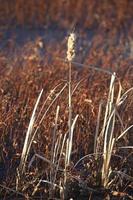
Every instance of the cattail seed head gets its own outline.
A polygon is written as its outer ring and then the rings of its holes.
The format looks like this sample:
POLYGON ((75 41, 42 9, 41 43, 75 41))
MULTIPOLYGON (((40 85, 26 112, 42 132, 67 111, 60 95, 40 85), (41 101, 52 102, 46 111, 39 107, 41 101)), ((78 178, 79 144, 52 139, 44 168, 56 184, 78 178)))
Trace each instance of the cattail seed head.
POLYGON ((76 34, 72 32, 72 34, 71 32, 69 38, 68 36, 67 49, 67 59, 70 63, 75 57, 75 48, 76 38, 76 34))

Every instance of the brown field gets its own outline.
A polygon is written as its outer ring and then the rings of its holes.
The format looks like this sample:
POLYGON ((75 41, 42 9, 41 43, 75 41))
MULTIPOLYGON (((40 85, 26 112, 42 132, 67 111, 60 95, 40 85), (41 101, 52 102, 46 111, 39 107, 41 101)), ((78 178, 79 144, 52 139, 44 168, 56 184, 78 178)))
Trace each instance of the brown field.
POLYGON ((133 26, 131 26, 133 19, 133 1, 128 0, 108 1, 87 1, 81 0, 63 1, 59 0, 51 1, 42 0, 38 1, 12 0, 14 1, 0 1, 0 39, 1 43, 0 58, 0 199, 63 199, 84 200, 88 199, 95 200, 110 199, 117 200, 132 199, 133 181, 133 156, 132 158, 133 130, 133 89, 133 26), (73 135, 71 158, 69 165, 65 171, 66 142, 68 137, 68 123, 69 115, 68 102, 69 65, 66 61, 67 41, 65 37, 74 26, 78 36, 75 63, 72 63, 71 86, 73 92, 71 100, 72 102, 72 122, 78 113, 73 135), (113 130, 114 143, 107 173, 107 185, 102 179, 102 169, 105 163, 104 151, 105 137, 100 134, 103 130, 103 126, 110 85, 111 74, 116 71, 116 77, 114 87, 114 94, 112 88, 111 93, 114 97, 111 104, 111 113, 108 117, 106 124, 110 121, 107 131, 110 140, 111 130, 113 130), (43 93, 36 111, 35 120, 32 126, 32 136, 36 129, 37 131, 29 152, 24 173, 21 170, 22 152, 32 113, 38 97, 43 88, 43 93), (99 130, 97 138, 97 154, 94 150, 95 134, 99 122, 99 130), (22 43, 17 42, 22 39, 19 33, 25 29, 29 31, 24 34, 24 39, 22 43), (54 154, 52 150, 54 144, 56 155, 55 163, 51 161, 54 154), (55 121, 57 106, 60 106, 57 124, 55 121), (65 144, 62 153, 60 148, 66 133, 65 144), (44 37, 40 36, 40 32, 43 28, 48 37, 44 37), (34 33, 37 29, 38 31, 32 39, 26 34, 34 33), (102 101, 102 111, 98 121, 99 107, 102 101), (118 141, 117 138, 129 127, 131 127, 118 141), (30 167, 31 160, 35 154, 43 157, 36 157, 30 167), (55 176, 57 172, 55 182, 51 182, 50 178, 55 176), (120 90, 120 85, 122 98, 117 101, 120 90), (83 156, 87 156, 82 161, 75 165, 83 156), (59 94, 66 83, 66 87, 59 96, 59 94), (109 118, 114 111, 115 113, 114 118, 109 118), (60 169, 56 170, 58 160, 60 169), (126 95, 122 95, 129 90, 130 90, 126 95), (52 183, 57 185, 52 188, 52 183), (65 172, 67 178, 65 182, 65 172), (40 47, 40 41, 43 47, 40 47), (55 130, 55 139, 53 136, 55 130), (19 28, 20 32, 16 32, 19 28), (79 66, 82 62, 83 66, 79 66), (46 111, 46 115, 42 118, 46 111), (46 180, 45 184, 42 180, 46 180))
POLYGON ((58 25, 69 29, 71 25, 76 24, 74 23, 81 25, 86 28, 92 27, 96 23, 100 24, 108 28, 110 26, 117 27, 122 25, 125 21, 130 20, 132 21, 133 14, 132 10, 133 6, 133 0, 117 0, 119 1, 107 0, 109 1, 103 0, 98 1, 92 0, 85 1, 83 0, 56 0, 52 1, 46 0, 38 0, 40 1, 32 0, 15 0, 9 1, 11 0, 1 1, 0 2, 0 16, 1 24, 5 25, 5 20, 9 26, 23 25, 27 24, 35 27, 49 25, 53 23, 58 25))

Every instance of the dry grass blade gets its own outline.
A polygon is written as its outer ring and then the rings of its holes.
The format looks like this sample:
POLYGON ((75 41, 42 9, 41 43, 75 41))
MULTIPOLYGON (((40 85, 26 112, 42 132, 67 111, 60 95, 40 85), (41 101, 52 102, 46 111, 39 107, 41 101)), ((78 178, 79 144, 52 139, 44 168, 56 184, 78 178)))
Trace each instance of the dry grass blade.
POLYGON ((58 159, 55 171, 54 179, 53 183, 55 183, 57 172, 58 171, 61 158, 61 156, 62 156, 65 143, 66 139, 67 133, 66 133, 63 138, 63 139, 60 152, 59 159, 58 159))
POLYGON ((117 141, 125 135, 133 126, 132 124, 131 126, 129 126, 124 132, 123 130, 123 134, 122 132, 121 135, 115 140, 117 141))
POLYGON ((113 87, 112 89, 113 85, 112 85, 114 81, 115 76, 114 78, 114 75, 111 76, 110 88, 109 92, 108 99, 107 103, 106 108, 104 119, 102 131, 101 133, 102 137, 103 138, 105 131, 106 125, 109 117, 111 113, 111 105, 112 93, 111 95, 112 91, 114 91, 113 87))
MULTIPOLYGON (((111 70, 109 69, 103 69, 98 66, 97 67, 93 65, 82 64, 78 62, 72 61, 71 62, 71 63, 75 65, 80 67, 84 67, 97 71, 110 75, 112 75, 113 74, 111 70)), ((64 61, 64 59, 59 57, 57 57, 55 58, 63 61, 64 61)), ((70 62, 68 60, 65 60, 65 62, 70 62)))
POLYGON ((60 107, 58 105, 57 107, 55 120, 55 124, 53 133, 52 142, 51 155, 51 161, 52 163, 54 159, 54 155, 53 157, 54 153, 54 147, 56 139, 56 136, 57 124, 59 112, 60 107))
POLYGON ((63 135, 61 134, 60 133, 55 143, 53 155, 53 163, 57 163, 58 159, 60 152, 59 154, 61 147, 61 143, 63 135))
POLYGON ((114 90, 115 74, 113 74, 111 78, 110 87, 109 93, 108 100, 106 108, 104 122, 103 127, 103 131, 102 135, 104 136, 104 143, 103 158, 102 175, 102 183, 104 187, 107 187, 109 175, 110 166, 111 152, 112 152, 115 139, 114 140, 113 135, 115 120, 115 110, 113 105, 114 103, 114 90))
POLYGON ((73 137, 73 133, 76 122, 78 118, 78 115, 76 115, 76 116, 71 127, 71 134, 69 140, 66 141, 68 141, 67 145, 66 158, 66 166, 69 166, 70 164, 70 158, 72 150, 73 137))
POLYGON ((34 154, 34 155, 31 159, 28 166, 29 169, 32 165, 32 164, 34 161, 36 157, 44 161, 53 166, 54 165, 51 161, 44 157, 38 154, 34 154))
POLYGON ((120 149, 133 149, 133 146, 123 146, 121 147, 117 147, 120 149))
POLYGON ((22 152, 20 164, 19 169, 20 174, 23 174, 25 172, 25 168, 27 160, 28 155, 30 150, 29 148, 32 136, 32 132, 34 127, 34 124, 36 116, 36 112, 38 105, 40 101, 41 95, 42 97, 43 90, 41 90, 41 91, 38 98, 33 111, 30 121, 26 135, 24 144, 22 152))
POLYGON ((97 123, 95 135, 94 142, 94 153, 97 153, 98 146, 97 145, 98 136, 100 124, 100 119, 102 108, 102 101, 99 106, 98 115, 97 119, 97 123))
POLYGON ((55 165, 51 165, 50 176, 50 182, 53 183, 51 186, 50 191, 50 198, 53 198, 54 186, 53 188, 54 185, 55 184, 57 171, 56 172, 57 168, 56 163, 58 162, 58 158, 60 153, 61 145, 62 134, 60 134, 55 144, 55 148, 52 150, 54 150, 53 154, 52 163, 55 165))
POLYGON ((50 92, 43 104, 39 112, 37 117, 36 122, 37 124, 37 120, 38 122, 40 115, 41 117, 41 113, 42 113, 45 106, 48 100, 50 99, 51 95, 53 95, 58 87, 64 83, 59 83, 61 84, 56 85, 50 92))
MULTIPOLYGON (((120 97, 119 98, 117 101, 117 106, 121 105, 125 100, 127 98, 127 94, 132 91, 133 91, 133 87, 129 89, 120 97)), ((117 141, 125 135, 133 126, 132 124, 131 126, 130 126, 119 135, 116 139, 116 141, 117 141)), ((119 119, 121 123, 122 124, 121 120, 118 114, 119 119)))
POLYGON ((54 186, 55 187, 60 188, 58 189, 62 189, 62 187, 56 184, 53 184, 52 182, 45 180, 40 180, 40 182, 49 184, 54 186))
MULTIPOLYGON (((93 156, 96 157, 98 155, 98 156, 103 156, 103 152, 98 152, 98 153, 91 153, 91 154, 88 154, 79 159, 76 163, 73 168, 76 168, 80 162, 82 162, 85 159, 93 156)), ((120 155, 117 155, 117 154, 113 154, 115 157, 123 158, 120 155)), ((112 154, 112 151, 111 154, 112 154)), ((110 153, 110 152, 109 152, 110 153)))

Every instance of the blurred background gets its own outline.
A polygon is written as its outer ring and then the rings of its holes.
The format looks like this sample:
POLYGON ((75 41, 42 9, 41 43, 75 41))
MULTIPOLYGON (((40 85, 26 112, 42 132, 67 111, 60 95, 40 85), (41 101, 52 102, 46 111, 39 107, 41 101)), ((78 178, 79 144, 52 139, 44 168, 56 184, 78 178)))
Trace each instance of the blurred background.
POLYGON ((88 1, 80 0, 38 0, 40 1, 34 0, 5 0, 7 1, 0 0, 0 21, 1 27, 4 26, 12 27, 21 26, 37 27, 42 27, 52 25, 69 29, 72 25, 76 24, 83 28, 93 28, 99 26, 103 28, 120 27, 125 25, 130 26, 132 22, 133 16, 133 0, 98 0, 100 1, 94 0, 86 0, 88 1))
POLYGON ((30 45, 34 49, 39 48, 38 41, 42 40, 43 46, 42 50, 36 55, 44 55, 44 48, 46 48, 48 52, 53 54, 49 57, 58 57, 59 55, 64 58, 66 50, 66 38, 71 30, 75 29, 78 35, 77 48, 77 61, 81 63, 93 64, 101 67, 112 68, 117 70, 120 65, 123 66, 132 64, 133 52, 133 0, 86 0, 43 0, 5 0, 7 1, 0 0, 0 49, 2 53, 8 51, 8 57, 20 52, 21 55, 25 50, 25 54, 30 55, 38 51, 31 51, 30 45), (20 46, 25 48, 21 51, 20 50, 20 46))

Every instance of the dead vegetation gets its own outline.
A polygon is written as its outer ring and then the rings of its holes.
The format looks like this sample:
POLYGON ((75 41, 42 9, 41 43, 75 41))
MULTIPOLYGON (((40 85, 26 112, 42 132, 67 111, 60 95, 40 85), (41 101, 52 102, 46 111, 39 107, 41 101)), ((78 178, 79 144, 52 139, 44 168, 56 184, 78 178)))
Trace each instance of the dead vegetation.
MULTIPOLYGON (((49 179, 50 173, 57 173, 55 183, 55 196, 59 198, 60 187, 58 185, 63 182, 63 172, 64 162, 62 157, 65 153, 61 146, 63 145, 63 139, 68 130, 68 93, 67 89, 68 71, 68 64, 61 61, 54 61, 51 65, 36 63, 28 59, 26 64, 20 67, 15 65, 12 71, 8 73, 9 69, 5 67, 1 74, 0 84, 1 86, 1 110, 0 114, 1 144, 1 164, 2 184, 8 188, 13 188, 16 192, 15 185, 17 185, 17 191, 21 191, 23 195, 41 198, 45 194, 48 198, 49 188, 49 182, 54 179, 49 179), (33 138, 31 147, 27 158, 24 163, 24 175, 19 177, 17 182, 15 181, 18 176, 17 171, 22 153, 25 136, 34 106, 38 95, 43 87, 43 94, 36 111, 36 117, 32 127, 35 132, 37 130, 35 138, 33 138), (61 159, 57 170, 51 166, 51 161, 52 135, 55 129, 56 135, 54 143, 58 141, 59 148, 54 161, 56 168, 59 157, 61 159), (58 117, 55 123, 56 107, 59 105, 58 117), (34 157, 33 161, 30 160, 34 157)), ((115 111, 116 119, 111 122, 113 127, 113 136, 111 140, 116 137, 115 142, 109 151, 105 151, 105 155, 111 151, 111 157, 107 167, 101 163, 106 163, 107 156, 102 159, 104 139, 97 141, 94 149, 95 134, 97 124, 99 124, 99 129, 101 132, 105 114, 104 115, 110 84, 110 75, 86 67, 79 70, 73 66, 72 71, 72 87, 74 91, 72 98, 72 111, 73 121, 77 114, 79 115, 76 123, 73 137, 71 161, 67 174, 67 189, 65 195, 66 199, 72 198, 77 199, 75 189, 83 200, 90 195, 95 193, 101 195, 101 198, 108 195, 113 196, 115 191, 126 196, 131 189, 132 175, 132 149, 127 147, 132 145, 132 128, 117 142, 118 137, 129 127, 132 125, 132 108, 133 104, 131 91, 126 95, 122 96, 119 101, 120 105, 118 108, 112 101, 112 110, 115 105, 117 110, 115 111), (102 174, 109 174, 110 166, 112 171, 108 181, 113 181, 107 189, 102 188, 102 174), (102 110, 98 122, 97 120, 98 110, 102 100, 102 110), (85 158, 76 164, 84 155, 85 158), (86 197, 83 195, 85 190, 86 197)), ((122 94, 132 87, 132 74, 127 74, 122 81, 122 94)), ((116 79, 114 94, 115 102, 119 90, 119 83, 116 79)), ((6 195, 13 195, 11 191, 5 188, 1 187, 1 194, 4 195, 6 190, 6 195)), ((123 75, 123 70, 119 70, 117 74, 120 79, 123 75)))
POLYGON ((24 25, 24 24, 33 25, 33 18, 37 15, 35 26, 59 22, 58 25, 65 27, 71 26, 70 21, 74 23, 83 21, 83 28, 89 28, 98 23, 97 30, 91 38, 91 43, 87 42, 87 32, 80 31, 78 40, 82 48, 75 52, 73 44, 71 47, 71 52, 67 53, 69 63, 64 59, 67 51, 65 47, 66 40, 61 41, 56 47, 48 45, 42 58, 38 52, 38 46, 42 47, 40 39, 35 41, 28 42, 19 49, 14 38, 7 42, 7 47, 1 51, 0 58, 0 167, 0 199, 7 199, 84 199, 132 199, 133 179, 133 173, 132 169, 133 161, 132 156, 133 104, 133 76, 131 42, 132 28, 125 23, 132 18, 132 14, 130 10, 132 6, 132 1, 121 1, 120 5, 119 3, 111 1, 107 4, 104 0, 102 5, 94 1, 87 7, 88 3, 84 1, 66 1, 53 1, 56 3, 51 4, 40 1, 28 1, 28 4, 23 1, 17 1, 12 4, 6 0, 1 7, 3 6, 4 12, 2 20, 9 19, 14 20, 15 24, 24 25), (116 14, 114 18, 108 14, 115 6, 116 14), (83 15, 89 9, 90 16, 89 20, 83 15), (15 57, 10 57, 8 52, 13 52, 15 57), (82 60, 82 64, 76 61, 76 59, 82 60), (129 28, 127 33, 124 32, 127 27, 129 28), (45 15, 49 10, 49 16, 45 15), (114 27, 114 19, 117 19, 114 27), (128 15, 124 14, 128 11, 128 15), (85 58, 80 59, 80 56, 85 58))

